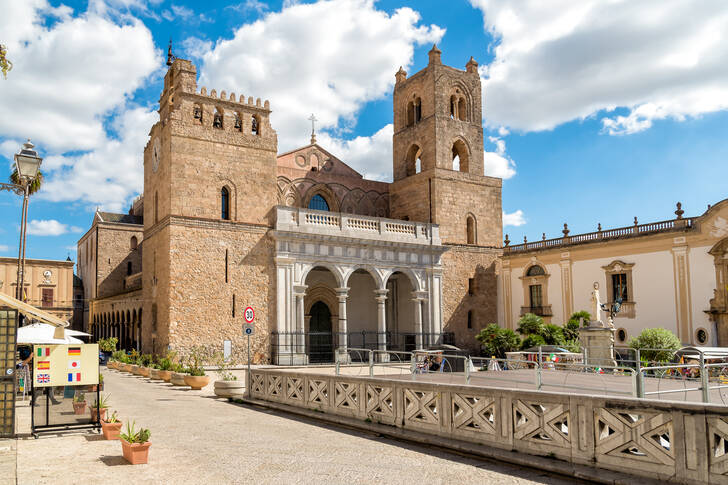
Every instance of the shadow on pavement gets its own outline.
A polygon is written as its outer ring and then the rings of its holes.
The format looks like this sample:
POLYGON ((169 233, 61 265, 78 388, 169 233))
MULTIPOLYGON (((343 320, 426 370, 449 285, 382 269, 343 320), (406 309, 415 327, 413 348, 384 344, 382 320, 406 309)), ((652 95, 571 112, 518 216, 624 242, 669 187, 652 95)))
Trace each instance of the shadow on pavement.
POLYGON ((99 458, 101 462, 108 466, 116 466, 131 465, 128 461, 121 456, 112 456, 106 455, 99 458))

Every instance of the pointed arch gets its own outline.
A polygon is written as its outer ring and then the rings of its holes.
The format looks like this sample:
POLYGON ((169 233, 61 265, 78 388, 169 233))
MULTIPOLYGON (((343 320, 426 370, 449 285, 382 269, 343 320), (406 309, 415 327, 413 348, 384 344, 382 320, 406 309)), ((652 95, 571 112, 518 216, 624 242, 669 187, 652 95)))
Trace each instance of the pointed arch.
POLYGON ((466 243, 469 244, 473 244, 473 245, 477 244, 477 220, 472 213, 468 213, 466 217, 466 243))
MULTIPOLYGON (((470 169, 470 150, 466 141, 461 138, 457 138, 453 143, 452 148, 452 162, 458 161, 457 169, 462 172, 469 173, 470 169)), ((454 163, 451 169, 455 169, 454 163)))
POLYGON ((408 150, 405 158, 406 176, 414 175, 421 172, 423 168, 422 163, 421 154, 422 156, 422 150, 418 144, 412 144, 408 150))
POLYGON ((341 212, 339 201, 332 189, 326 184, 316 184, 308 189, 304 198, 304 203, 302 204, 304 208, 310 208, 311 200, 317 195, 321 196, 328 206, 330 212, 341 212))

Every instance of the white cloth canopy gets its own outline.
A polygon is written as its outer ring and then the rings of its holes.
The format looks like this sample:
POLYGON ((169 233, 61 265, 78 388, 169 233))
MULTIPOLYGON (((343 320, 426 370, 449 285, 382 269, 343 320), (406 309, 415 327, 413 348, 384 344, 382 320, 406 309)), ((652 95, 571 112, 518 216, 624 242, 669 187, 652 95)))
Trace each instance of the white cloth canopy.
POLYGON ((57 328, 52 325, 41 323, 35 323, 30 325, 24 326, 19 328, 17 334, 17 344, 83 344, 83 341, 70 335, 72 333, 87 335, 86 333, 69 330, 65 330, 65 338, 55 338, 54 334, 57 328))

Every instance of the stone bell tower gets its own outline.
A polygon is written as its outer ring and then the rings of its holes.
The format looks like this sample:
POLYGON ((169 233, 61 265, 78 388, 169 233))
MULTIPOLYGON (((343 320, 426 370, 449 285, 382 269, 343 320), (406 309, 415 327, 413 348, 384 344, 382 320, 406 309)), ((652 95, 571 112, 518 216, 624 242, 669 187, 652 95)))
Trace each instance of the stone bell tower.
POLYGON ((464 71, 441 64, 441 50, 433 45, 427 67, 408 78, 402 68, 397 72, 393 97, 394 111, 393 166, 394 181, 390 187, 390 211, 393 218, 436 223, 440 226, 440 233, 443 243, 451 248, 443 255, 443 330, 455 333, 458 347, 476 349, 480 346, 475 339, 477 332, 488 324, 497 321, 497 287, 496 262, 501 253, 502 229, 501 179, 487 176, 484 172, 481 83, 476 62, 472 57, 467 63, 464 71))

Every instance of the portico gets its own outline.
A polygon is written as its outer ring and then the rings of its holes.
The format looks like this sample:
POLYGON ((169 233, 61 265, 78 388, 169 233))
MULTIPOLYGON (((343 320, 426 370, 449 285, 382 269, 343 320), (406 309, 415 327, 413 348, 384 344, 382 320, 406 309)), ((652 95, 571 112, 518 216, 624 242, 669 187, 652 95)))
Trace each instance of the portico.
POLYGON ((333 361, 335 351, 343 353, 350 347, 384 350, 412 349, 440 342, 442 337, 442 277, 441 256, 448 249, 441 244, 438 225, 281 206, 277 206, 275 230, 271 232, 275 242, 275 257, 277 280, 277 327, 273 337, 273 361, 280 364, 301 364, 316 361, 333 361))

